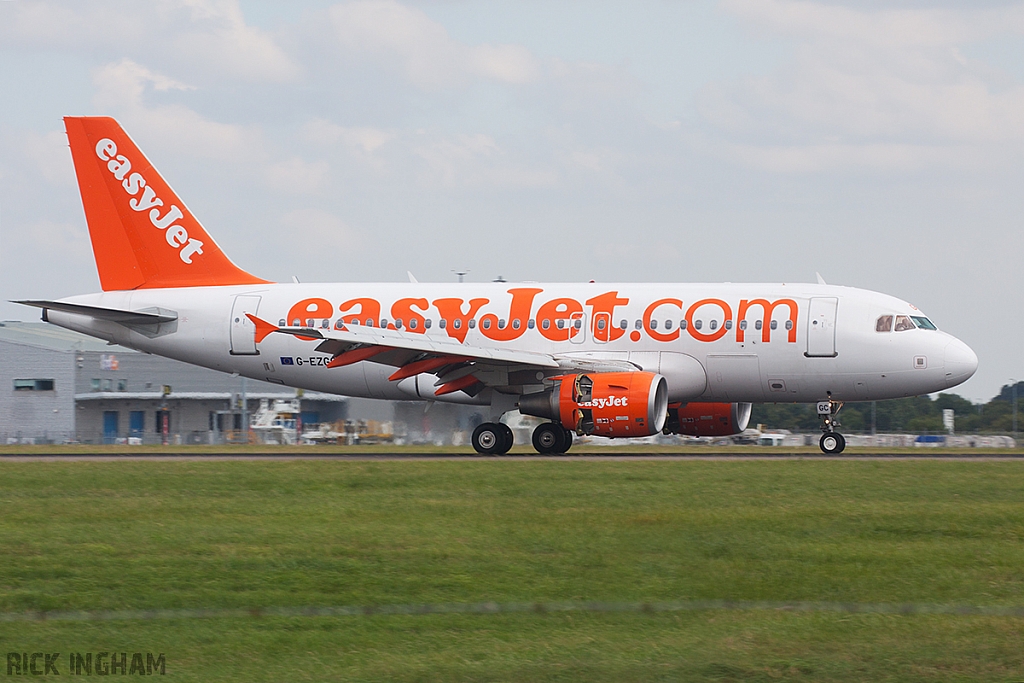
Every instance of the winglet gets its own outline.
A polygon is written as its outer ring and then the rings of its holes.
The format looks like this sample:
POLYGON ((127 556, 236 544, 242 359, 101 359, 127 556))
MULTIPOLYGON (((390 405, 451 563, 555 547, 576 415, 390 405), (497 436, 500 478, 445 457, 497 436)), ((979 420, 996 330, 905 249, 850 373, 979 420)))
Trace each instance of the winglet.
POLYGON ((246 317, 250 319, 256 327, 255 336, 255 342, 258 343, 262 342, 268 335, 279 330, 278 327, 249 313, 245 313, 246 317))

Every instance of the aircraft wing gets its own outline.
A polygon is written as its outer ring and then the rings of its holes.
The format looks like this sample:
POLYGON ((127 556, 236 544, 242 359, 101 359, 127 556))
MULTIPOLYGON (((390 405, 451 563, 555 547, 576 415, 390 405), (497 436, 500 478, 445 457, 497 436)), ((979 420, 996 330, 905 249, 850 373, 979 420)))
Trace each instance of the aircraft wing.
MULTIPOLYGON (((304 340, 317 342, 316 351, 333 356, 327 367, 338 367, 365 360, 398 367, 389 379, 397 381, 423 373, 438 375, 436 396, 461 390, 469 393, 484 386, 505 387, 524 383, 515 379, 514 374, 521 371, 541 371, 545 377, 564 370, 597 372, 618 371, 637 371, 639 367, 624 361, 590 361, 520 350, 477 347, 395 329, 347 326, 343 329, 331 329, 303 327, 280 327, 249 314, 245 314, 256 326, 256 342, 260 342, 272 333, 288 334, 304 340)), ((531 380, 525 383, 539 383, 534 372, 531 380)))

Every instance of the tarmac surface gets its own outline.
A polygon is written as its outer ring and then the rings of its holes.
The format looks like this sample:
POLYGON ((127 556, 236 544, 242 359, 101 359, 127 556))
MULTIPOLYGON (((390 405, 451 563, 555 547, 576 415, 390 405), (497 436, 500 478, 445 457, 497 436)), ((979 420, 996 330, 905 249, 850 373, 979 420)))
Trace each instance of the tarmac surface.
POLYGON ((940 452, 918 453, 852 453, 836 456, 786 452, 766 454, 734 453, 719 451, 698 454, 690 453, 624 453, 565 455, 550 456, 533 453, 512 453, 500 456, 491 456, 460 453, 316 453, 305 450, 270 453, 241 453, 235 454, 194 452, 184 453, 168 453, 150 452, 134 454, 109 453, 47 454, 26 454, 10 453, 0 454, 0 462, 71 462, 156 461, 160 462, 233 461, 291 461, 314 460, 361 461, 485 461, 490 462, 513 461, 602 461, 606 462, 639 461, 740 461, 828 460, 859 461, 913 460, 976 461, 983 462, 1024 460, 1024 452, 1004 454, 990 454, 982 453, 966 455, 960 452, 945 454, 940 452))

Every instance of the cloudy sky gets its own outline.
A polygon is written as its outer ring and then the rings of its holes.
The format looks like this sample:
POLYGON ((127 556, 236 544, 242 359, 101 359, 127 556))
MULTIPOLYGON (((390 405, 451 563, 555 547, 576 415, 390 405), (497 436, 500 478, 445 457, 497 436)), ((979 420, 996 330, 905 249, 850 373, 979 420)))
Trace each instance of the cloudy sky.
MULTIPOLYGON (((207 0, 52 2, 0 0, 0 299, 53 298, 99 290, 61 117, 70 114, 115 115, 234 260, 257 275, 284 281, 401 281, 409 269, 422 281, 452 281, 455 269, 469 269, 467 280, 644 281, 813 281, 816 270, 829 282, 879 290, 909 300, 977 350, 982 364, 976 377, 956 391, 986 401, 1011 377, 1024 379, 1024 236, 1024 3, 742 0, 657 2, 258 2, 207 0)), ((34 312, 2 302, 0 319, 36 319, 34 312)))

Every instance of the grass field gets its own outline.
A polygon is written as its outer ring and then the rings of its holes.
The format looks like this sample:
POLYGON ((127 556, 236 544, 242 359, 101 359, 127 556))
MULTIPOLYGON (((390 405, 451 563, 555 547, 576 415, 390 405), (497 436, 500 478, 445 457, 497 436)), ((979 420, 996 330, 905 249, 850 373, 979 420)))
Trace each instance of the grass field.
MULTIPOLYGON (((597 462, 531 460, 449 462, 0 462, 0 611, 85 610, 563 601, 754 600, 1024 606, 1024 462, 845 461, 597 462)), ((982 616, 809 613, 774 610, 713 610, 652 614, 533 614, 180 619, 124 621, 0 623, 0 647, 6 652, 62 652, 61 673, 67 675, 67 652, 165 652, 168 676, 181 680, 507 681, 846 680, 1024 680, 1024 619, 982 616)))

